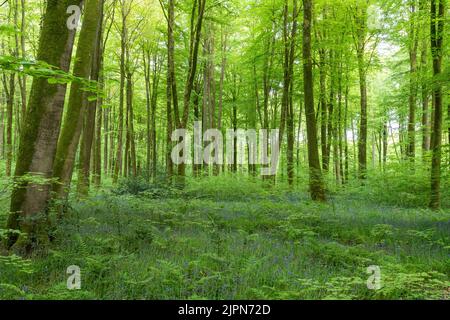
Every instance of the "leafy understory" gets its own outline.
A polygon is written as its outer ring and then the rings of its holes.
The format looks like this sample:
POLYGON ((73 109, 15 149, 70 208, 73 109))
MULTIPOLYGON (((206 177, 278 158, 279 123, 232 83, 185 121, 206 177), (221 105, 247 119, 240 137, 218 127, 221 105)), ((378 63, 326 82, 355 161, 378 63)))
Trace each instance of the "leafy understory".
POLYGON ((102 192, 82 202, 72 201, 70 213, 63 223, 55 232, 56 241, 44 252, 38 252, 30 261, 14 255, 0 257, 0 299, 448 299, 450 267, 450 211, 435 212, 424 209, 413 209, 367 200, 362 193, 348 190, 335 193, 333 204, 318 204, 307 200, 307 196, 303 191, 292 192, 282 186, 267 188, 258 183, 232 178, 208 178, 201 181, 192 181, 184 191, 146 184, 142 182, 129 182, 110 192, 102 192), (81 290, 68 290, 66 269, 73 264, 81 268, 81 290), (379 266, 381 273, 381 290, 369 290, 367 267, 379 266))

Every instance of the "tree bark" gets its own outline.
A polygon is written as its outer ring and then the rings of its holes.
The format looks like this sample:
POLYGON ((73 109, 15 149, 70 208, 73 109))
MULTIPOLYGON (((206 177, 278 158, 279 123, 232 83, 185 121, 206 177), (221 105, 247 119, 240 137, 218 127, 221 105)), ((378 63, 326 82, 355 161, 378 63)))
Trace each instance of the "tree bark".
POLYGON ((13 137, 13 114, 15 94, 15 73, 10 73, 8 81, 9 86, 5 86, 5 91, 7 91, 7 111, 6 142, 6 176, 11 176, 12 169, 13 153, 13 145, 12 141, 13 137))
POLYGON ((434 120, 432 136, 432 153, 431 176, 431 187, 430 208, 436 210, 440 209, 441 201, 441 192, 440 188, 442 147, 442 121, 443 111, 442 88, 438 78, 441 74, 442 64, 444 29, 444 18, 445 14, 444 7, 444 0, 432 0, 431 5, 431 45, 433 60, 433 73, 437 83, 434 86, 433 91, 433 95, 435 103, 434 112, 434 120))
MULTIPOLYGON (((184 129, 186 128, 189 117, 191 98, 194 82, 196 77, 198 61, 198 55, 203 22, 206 5, 207 0, 196 0, 194 3, 191 18, 191 31, 189 51, 189 61, 188 74, 184 89, 183 104, 183 114, 179 116, 176 108, 175 110, 175 120, 178 129, 184 129), (198 11, 195 18, 195 11, 196 7, 198 11)), ((185 178, 186 164, 184 162, 178 166, 178 183, 182 188, 185 184, 185 178)))
POLYGON ((415 154, 415 141, 416 137, 415 133, 416 121, 416 112, 417 90, 417 82, 416 78, 417 68, 417 62, 418 40, 416 23, 414 22, 415 16, 416 11, 415 0, 410 2, 410 35, 409 33, 410 43, 409 51, 410 59, 410 83, 409 106, 408 131, 408 144, 407 155, 411 162, 414 162, 415 154))
MULTIPOLYGON (((83 125, 83 121, 87 106, 86 92, 84 91, 80 82, 72 82, 67 110, 59 139, 53 171, 53 175, 57 180, 54 184, 53 189, 57 200, 65 201, 67 197, 71 182, 75 164, 75 158, 79 143, 83 125)), ((86 0, 85 15, 78 43, 75 63, 73 72, 75 76, 88 80, 91 74, 92 64, 95 54, 95 45, 99 29, 99 24, 98 22, 102 3, 95 0, 86 0)), ((63 207, 58 208, 61 215, 63 207)))
MULTIPOLYGON (((15 244, 19 252, 23 254, 28 254, 40 244, 45 244, 48 240, 48 234, 44 232, 47 219, 39 215, 45 213, 50 195, 51 184, 49 180, 52 176, 53 165, 62 116, 66 90, 66 84, 52 84, 43 78, 35 78, 32 85, 29 104, 26 117, 27 125, 22 129, 15 172, 16 183, 11 196, 10 214, 7 225, 7 229, 20 230, 28 236, 17 238, 17 235, 10 235, 8 243, 9 248, 15 244), (26 175, 32 175, 34 179, 28 179, 26 175), (42 177, 43 181, 37 182, 38 178, 42 177)), ((37 60, 56 66, 65 72, 69 71, 75 31, 68 30, 66 23, 67 16, 66 11, 69 5, 80 5, 82 1, 66 0, 48 0, 43 19, 38 51, 37 60)))
POLYGON ((125 64, 126 48, 128 41, 128 36, 127 19, 131 9, 126 7, 126 3, 125 0, 122 4, 122 17, 121 40, 120 70, 120 88, 119 94, 118 127, 117 132, 118 130, 117 144, 113 178, 113 183, 117 183, 119 178, 123 171, 123 141, 124 119, 124 104, 125 98, 124 94, 126 78, 126 66, 125 64))
POLYGON ((367 34, 367 8, 363 7, 357 9, 356 15, 357 41, 357 46, 358 70, 360 86, 360 124, 358 142, 358 149, 359 179, 367 179, 367 78, 365 60, 366 32, 367 34))
MULTIPOLYGON (((98 105, 98 95, 95 95, 91 101, 85 101, 87 109, 84 115, 83 125, 80 149, 80 153, 78 167, 78 177, 77 192, 79 197, 84 197, 88 195, 90 183, 91 159, 96 126, 96 116, 98 105)), ((97 0, 99 8, 98 9, 97 32, 91 60, 91 71, 90 80, 98 82, 100 74, 102 55, 102 41, 103 19, 103 8, 104 0, 97 0)), ((89 99, 85 93, 84 100, 89 99)), ((99 83, 99 89, 102 87, 99 83)))
POLYGON ((305 106, 307 123, 308 149, 308 157, 310 173, 310 192, 313 200, 322 201, 326 201, 325 191, 323 183, 318 150, 316 120, 314 106, 313 74, 312 69, 311 38, 312 8, 312 0, 303 0, 304 13, 303 30, 303 58, 305 106))

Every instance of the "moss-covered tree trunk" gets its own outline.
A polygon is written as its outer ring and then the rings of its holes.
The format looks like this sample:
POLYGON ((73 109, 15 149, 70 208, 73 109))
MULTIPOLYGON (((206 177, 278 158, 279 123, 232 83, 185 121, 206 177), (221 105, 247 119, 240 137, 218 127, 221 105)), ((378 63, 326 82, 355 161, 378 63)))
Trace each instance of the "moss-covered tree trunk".
MULTIPOLYGON (((30 253, 40 242, 48 239, 47 235, 40 237, 41 226, 45 225, 46 219, 38 215, 45 212, 50 195, 51 184, 48 179, 52 177, 53 165, 61 122, 66 90, 66 85, 50 83, 44 78, 35 78, 32 85, 29 104, 23 129, 21 134, 15 172, 15 179, 16 183, 11 196, 10 215, 8 221, 7 228, 21 231, 28 235, 19 238, 15 235, 11 235, 7 244, 9 248, 15 244, 20 253, 30 253)), ((69 5, 80 5, 82 1, 68 0, 48 0, 42 22, 42 26, 37 56, 37 60, 56 66, 65 72, 69 70, 75 34, 75 30, 69 30, 66 23, 68 16, 66 12, 69 5)))
POLYGON ((310 191, 312 200, 325 201, 326 199, 318 151, 317 134, 316 119, 314 107, 314 92, 313 88, 314 84, 313 79, 312 65, 311 42, 312 7, 312 0, 303 0, 304 13, 303 30, 303 57, 305 106, 307 127, 308 149, 308 157, 310 173, 310 191))
MULTIPOLYGON (((54 167, 54 176, 57 180, 54 184, 53 190, 57 199, 64 200, 67 196, 71 181, 74 167, 75 158, 80 138, 83 122, 84 114, 87 104, 86 94, 93 94, 82 91, 82 84, 74 81, 71 85, 70 95, 63 126, 59 140, 57 150, 54 167)), ((85 16, 78 43, 75 63, 73 72, 75 76, 86 79, 90 77, 92 59, 94 55, 96 38, 99 31, 99 25, 100 13, 102 2, 97 0, 86 0, 85 16)))
POLYGON ((285 41, 285 57, 287 64, 285 67, 287 68, 285 75, 285 83, 286 89, 282 95, 287 94, 287 97, 283 97, 284 103, 286 104, 285 108, 286 114, 287 147, 287 172, 289 185, 292 186, 294 182, 294 144, 295 136, 294 138, 295 131, 293 99, 294 66, 295 60, 295 44, 298 26, 298 0, 293 0, 292 16, 291 20, 292 27, 288 35, 288 19, 286 19, 285 26, 285 34, 286 32, 285 41))
POLYGON ((4 157, 5 149, 4 132, 5 127, 4 122, 5 114, 5 110, 3 106, 0 106, 0 157, 3 161, 4 157))
MULTIPOLYGON (((25 20, 26 13, 26 9, 25 0, 20 0, 21 4, 21 31, 20 35, 21 53, 22 58, 25 59, 26 55, 26 43, 25 45, 26 37, 26 18, 25 20)), ((27 75, 22 75, 19 82, 21 94, 21 103, 22 101, 21 110, 21 121, 24 122, 26 114, 27 102, 27 75)))
MULTIPOLYGON (((82 197, 87 195, 89 191, 90 181, 91 162, 92 148, 94 139, 96 119, 95 120, 96 114, 98 99, 94 94, 91 94, 93 98, 88 100, 86 94, 84 98, 87 109, 84 113, 82 134, 80 148, 80 153, 78 167, 78 179, 77 190, 78 196, 82 197)), ((90 77, 91 81, 98 81, 99 77, 101 61, 101 52, 103 16, 103 0, 97 0, 99 8, 98 7, 97 29, 91 62, 91 73, 90 77)))
POLYGON ((356 46, 358 65, 358 69, 360 89, 360 118, 358 140, 358 156, 359 172, 358 174, 360 179, 366 179, 367 175, 367 121, 368 123, 367 114, 368 110, 367 109, 367 71, 365 59, 366 50, 367 22, 367 7, 363 4, 355 10, 357 10, 355 19, 357 31, 356 32, 356 46))
MULTIPOLYGON (((434 110, 432 140, 432 152, 431 179, 431 192, 430 207, 436 210, 440 208, 441 202, 441 194, 440 190, 441 174, 442 142, 442 123, 443 111, 442 88, 438 80, 433 88, 434 110)), ((431 45, 433 60, 433 72, 436 80, 441 75, 444 31, 444 17, 445 13, 444 6, 444 0, 432 0, 431 5, 431 45)))
POLYGON ((5 86, 5 90, 7 93, 7 116, 6 137, 6 176, 11 176, 13 156, 13 117, 15 94, 15 74, 11 73, 8 78, 9 86, 5 86))

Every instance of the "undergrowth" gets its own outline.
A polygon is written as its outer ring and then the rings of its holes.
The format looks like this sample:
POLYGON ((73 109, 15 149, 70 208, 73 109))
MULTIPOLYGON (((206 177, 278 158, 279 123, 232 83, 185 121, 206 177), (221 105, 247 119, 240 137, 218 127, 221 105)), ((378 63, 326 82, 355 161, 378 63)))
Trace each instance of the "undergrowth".
MULTIPOLYGON (((13 255, 0 256, 0 299, 448 299, 450 283, 450 211, 445 208, 439 212, 431 212, 423 206, 423 195, 417 193, 419 186, 409 189, 399 184, 390 184, 384 195, 378 191, 387 181, 371 179, 365 189, 350 185, 344 190, 331 190, 328 205, 311 202, 305 190, 292 190, 282 184, 270 187, 259 182, 230 176, 189 180, 184 190, 169 187, 163 182, 152 184, 143 179, 123 181, 118 187, 97 193, 83 201, 72 200, 69 214, 55 232, 55 239, 50 248, 29 260, 13 255), (79 266, 81 271, 81 290, 67 290, 67 266, 79 266), (379 266, 381 273, 381 290, 368 290, 368 266, 379 266), (392 189, 407 189, 411 196, 394 196, 392 189)), ((1 214, 0 219, 5 220, 7 215, 1 214)))

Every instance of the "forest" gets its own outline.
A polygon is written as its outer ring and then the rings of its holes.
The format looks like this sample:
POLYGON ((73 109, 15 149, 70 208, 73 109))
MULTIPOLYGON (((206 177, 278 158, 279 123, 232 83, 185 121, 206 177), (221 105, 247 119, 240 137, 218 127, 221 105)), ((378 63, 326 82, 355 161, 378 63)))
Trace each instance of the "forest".
POLYGON ((0 300, 450 300, 450 1, 439 0, 0 0, 0 300))

